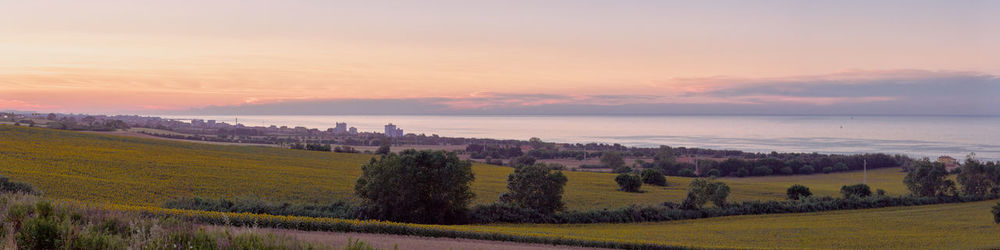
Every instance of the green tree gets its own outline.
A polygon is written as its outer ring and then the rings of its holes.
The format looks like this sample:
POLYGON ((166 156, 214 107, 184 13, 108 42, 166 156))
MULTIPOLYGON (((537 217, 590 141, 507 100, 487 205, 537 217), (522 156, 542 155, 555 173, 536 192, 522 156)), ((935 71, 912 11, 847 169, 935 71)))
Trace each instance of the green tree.
POLYGON ((869 186, 865 184, 856 184, 852 185, 846 185, 842 187, 840 191, 844 198, 850 199, 851 198, 861 198, 871 196, 872 192, 869 186))
POLYGON ((683 208, 688 209, 699 209, 704 206, 704 204, 711 200, 717 207, 724 207, 728 204, 726 200, 730 192, 730 189, 728 185, 722 182, 718 182, 703 178, 696 178, 691 182, 687 196, 682 205, 683 208))
POLYGON ((812 194, 811 190, 807 187, 803 185, 797 184, 795 184, 788 188, 786 192, 787 198, 790 200, 797 200, 811 196, 812 196, 812 194))
POLYGON ((567 179, 563 173, 554 169, 543 163, 539 163, 534 165, 519 165, 512 174, 508 176, 508 182, 507 184, 508 192, 501 196, 500 202, 518 207, 533 209, 545 213, 550 213, 564 209, 564 204, 562 200, 564 189, 567 179))
POLYGON ((627 192, 639 192, 642 182, 639 176, 631 174, 627 174, 623 173, 618 175, 615 179, 616 183, 620 186, 619 190, 627 192))
POLYGON ((925 161, 921 161, 916 163, 913 170, 908 173, 904 178, 904 182, 911 193, 917 196, 935 196, 944 195, 955 192, 954 187, 955 185, 953 181, 947 179, 948 174, 945 167, 942 163, 925 161))
POLYGON ((456 154, 443 151, 419 151, 408 149, 398 154, 390 153, 377 160, 373 157, 370 162, 362 166, 363 173, 356 183, 355 191, 379 218, 388 220, 421 223, 457 223, 463 220, 469 204, 474 196, 470 186, 474 178, 470 162, 460 160, 456 154))
POLYGON ((661 171, 654 169, 644 169, 641 173, 642 182, 646 184, 661 186, 667 186, 667 181, 664 175, 661 171))
POLYGON ((619 169, 625 167, 625 162, 620 152, 612 151, 606 151, 601 154, 600 161, 603 165, 607 166, 612 169, 619 169))
POLYGON ((992 162, 985 164, 973 159, 969 158, 962 167, 956 179, 962 188, 962 192, 969 195, 985 195, 997 192, 998 182, 998 175, 1000 175, 1000 169, 992 162))

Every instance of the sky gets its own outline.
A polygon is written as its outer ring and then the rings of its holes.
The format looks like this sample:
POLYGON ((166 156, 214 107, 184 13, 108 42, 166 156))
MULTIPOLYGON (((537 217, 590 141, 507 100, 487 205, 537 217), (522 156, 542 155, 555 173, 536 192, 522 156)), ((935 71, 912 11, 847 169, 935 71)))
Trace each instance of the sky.
POLYGON ((1000 115, 1000 42, 1000 1, 374 1, 0 1, 0 110, 90 113, 190 113, 220 114, 234 112, 269 114, 613 114, 949 114, 1000 115))

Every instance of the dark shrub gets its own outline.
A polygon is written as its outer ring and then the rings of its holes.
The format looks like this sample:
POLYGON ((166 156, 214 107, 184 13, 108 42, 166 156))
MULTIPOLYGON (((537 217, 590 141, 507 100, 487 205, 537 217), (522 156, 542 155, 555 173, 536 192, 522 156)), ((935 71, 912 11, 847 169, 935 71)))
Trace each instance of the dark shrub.
POLYGON ((809 188, 805 186, 797 184, 795 184, 788 188, 786 192, 787 198, 790 200, 797 200, 808 197, 812 196, 812 194, 809 188))
POLYGON ((815 172, 815 169, 810 165, 806 165, 799 169, 797 173, 806 175, 811 174, 815 172))
POLYGON ((864 184, 855 184, 853 185, 848 185, 842 186, 841 191, 842 194, 845 199, 856 198, 861 198, 871 196, 872 194, 871 190, 869 186, 864 184))
POLYGON ((646 184, 661 186, 667 186, 667 181, 663 173, 655 169, 644 169, 641 173, 642 182, 646 184))
POLYGON ((773 174, 773 170, 770 167, 766 166, 760 166, 753 168, 752 172, 754 176, 765 176, 773 174))
POLYGON ((238 198, 233 200, 225 199, 212 199, 195 197, 193 198, 180 198, 168 201, 162 205, 165 208, 197 210, 242 213, 251 213, 294 216, 321 217, 325 217, 351 219, 363 219, 368 218, 363 213, 362 208, 343 201, 338 201, 327 204, 311 203, 296 203, 274 202, 266 201, 254 198, 238 198))
POLYGON ((45 249, 60 249, 62 246, 62 240, 60 236, 58 223, 51 218, 40 217, 27 220, 22 227, 16 236, 16 239, 19 249, 36 249, 40 250, 45 249))
POLYGON ((469 189, 474 177, 469 161, 460 160, 456 154, 443 151, 418 151, 410 149, 397 154, 393 153, 382 156, 379 160, 373 159, 362 167, 363 173, 356 183, 355 192, 371 207, 378 218, 387 220, 422 223, 460 223, 466 215, 467 208, 475 194, 469 189))
POLYGON ((636 175, 630 174, 620 174, 614 179, 619 186, 621 191, 630 192, 639 192, 640 188, 642 184, 640 177, 636 175))
POLYGON ((0 175, 0 191, 10 193, 18 193, 33 194, 37 194, 34 188, 30 184, 19 182, 12 182, 5 176, 0 175))
POLYGON ((700 209, 706 202, 711 201, 718 207, 725 207, 727 204, 726 199, 730 193, 730 189, 727 184, 720 182, 715 182, 702 178, 698 178, 693 180, 689 186, 689 190, 687 196, 682 205, 683 209, 700 209))
POLYGON ((994 206, 992 208, 992 213, 994 217, 994 222, 998 224, 1000 224, 1000 202, 999 202, 994 206))
POLYGON ((514 173, 509 175, 507 184, 508 192, 501 196, 500 202, 506 205, 510 205, 516 207, 532 209, 544 213, 550 213, 564 209, 564 204, 562 200, 563 192, 567 179, 561 172, 552 169, 544 163, 539 163, 534 165, 522 165, 516 168, 514 173))

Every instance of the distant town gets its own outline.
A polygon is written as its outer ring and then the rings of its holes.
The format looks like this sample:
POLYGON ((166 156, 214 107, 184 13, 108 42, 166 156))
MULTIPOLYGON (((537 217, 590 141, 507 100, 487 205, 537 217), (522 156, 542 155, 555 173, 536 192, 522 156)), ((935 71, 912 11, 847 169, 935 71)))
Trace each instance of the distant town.
MULTIPOLYGON (((759 175, 823 173, 882 167, 901 166, 905 168, 915 160, 903 155, 874 154, 852 155, 833 155, 813 153, 762 153, 712 149, 662 146, 653 148, 629 147, 618 144, 592 143, 580 144, 545 142, 538 138, 526 140, 505 140, 485 138, 469 138, 407 133, 398 124, 388 123, 381 132, 360 131, 343 121, 333 122, 334 126, 323 130, 301 126, 246 126, 237 122, 232 124, 215 120, 191 119, 171 119, 153 116, 65 114, 25 112, 2 112, 0 116, 0 123, 4 124, 117 134, 128 136, 151 137, 211 143, 247 144, 295 149, 349 153, 376 153, 385 150, 396 152, 406 149, 420 149, 443 150, 458 154, 461 158, 496 165, 515 165, 519 161, 540 162, 560 165, 569 170, 605 172, 628 172, 636 169, 655 168, 666 169, 666 174, 677 176, 752 176, 759 175)), ((958 166, 949 155, 937 159, 952 169, 958 166)))

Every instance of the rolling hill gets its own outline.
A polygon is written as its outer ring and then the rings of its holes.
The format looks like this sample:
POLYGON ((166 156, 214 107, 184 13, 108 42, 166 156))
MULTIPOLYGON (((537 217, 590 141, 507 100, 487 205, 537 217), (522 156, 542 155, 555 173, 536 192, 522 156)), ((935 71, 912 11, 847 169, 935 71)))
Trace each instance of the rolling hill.
MULTIPOLYGON (((353 187, 362 165, 374 155, 305 151, 270 147, 221 145, 58 130, 0 125, 0 173, 13 179, 33 184, 51 198, 130 205, 155 206, 173 198, 197 196, 210 198, 257 197, 268 200, 298 202, 327 202, 353 198, 353 187)), ((614 174, 566 171, 568 181, 564 198, 569 209, 579 210, 622 207, 631 204, 657 204, 667 201, 679 202, 684 197, 690 178, 668 177, 669 187, 643 186, 641 193, 618 192, 614 174)), ((806 184, 818 195, 837 195, 841 185, 862 182, 862 172, 841 173, 798 176, 735 178, 721 178, 732 186, 731 200, 751 200, 784 199, 785 189, 792 184, 806 184)), ((472 189, 477 195, 475 204, 493 203, 506 189, 506 177, 512 172, 512 168, 480 164, 474 164, 476 179, 472 189)), ((906 191, 901 181, 904 174, 897 169, 879 169, 868 172, 868 182, 875 188, 885 189, 891 194, 900 194, 906 191)))

